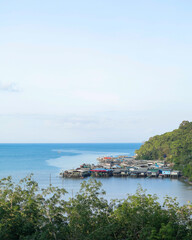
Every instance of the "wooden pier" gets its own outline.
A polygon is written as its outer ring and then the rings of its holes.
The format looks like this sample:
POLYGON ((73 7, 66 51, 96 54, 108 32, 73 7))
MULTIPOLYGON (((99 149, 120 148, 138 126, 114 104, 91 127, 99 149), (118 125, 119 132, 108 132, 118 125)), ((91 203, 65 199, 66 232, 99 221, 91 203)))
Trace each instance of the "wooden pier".
POLYGON ((171 169, 169 165, 166 165, 163 161, 159 160, 136 160, 132 157, 124 156, 119 156, 117 157, 103 157, 98 158, 98 165, 90 164, 83 164, 78 168, 61 172, 59 176, 66 178, 83 178, 92 176, 93 177, 127 177, 158 178, 156 177, 163 178, 179 178, 182 172, 171 169))

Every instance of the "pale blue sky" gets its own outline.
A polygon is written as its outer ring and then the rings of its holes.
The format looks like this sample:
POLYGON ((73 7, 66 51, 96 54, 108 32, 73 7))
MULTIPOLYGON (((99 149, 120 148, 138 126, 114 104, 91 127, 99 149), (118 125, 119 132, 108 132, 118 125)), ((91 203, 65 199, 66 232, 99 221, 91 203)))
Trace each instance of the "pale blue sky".
POLYGON ((192 121, 192 72, 191 68, 192 60, 192 1, 167 0, 155 1, 102 0, 92 1, 58 1, 40 0, 36 1, 2 0, 0 6, 0 142, 139 142, 147 140, 151 136, 176 129, 182 120, 192 121))

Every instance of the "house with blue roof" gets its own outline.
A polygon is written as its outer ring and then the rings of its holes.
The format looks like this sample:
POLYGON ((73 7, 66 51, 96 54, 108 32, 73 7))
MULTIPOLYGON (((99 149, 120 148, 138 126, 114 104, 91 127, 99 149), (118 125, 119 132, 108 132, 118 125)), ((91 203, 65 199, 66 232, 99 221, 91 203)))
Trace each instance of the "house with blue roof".
POLYGON ((171 169, 164 168, 160 169, 160 174, 164 175, 166 177, 167 175, 167 177, 171 175, 171 173, 172 169, 171 169))

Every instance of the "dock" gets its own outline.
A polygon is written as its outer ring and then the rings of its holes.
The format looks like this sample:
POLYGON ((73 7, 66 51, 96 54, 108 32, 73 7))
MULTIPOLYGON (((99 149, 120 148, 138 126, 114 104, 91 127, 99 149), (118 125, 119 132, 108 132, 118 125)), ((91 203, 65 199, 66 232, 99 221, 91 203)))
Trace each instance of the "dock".
POLYGON ((79 167, 75 169, 68 170, 60 172, 60 176, 64 178, 85 178, 90 176, 99 178, 106 177, 132 177, 139 178, 137 177, 146 178, 178 178, 181 176, 181 172, 176 170, 172 169, 170 164, 166 164, 165 161, 159 160, 137 160, 133 157, 121 155, 114 157, 110 156, 101 157, 97 158, 98 163, 97 165, 84 163, 79 167))

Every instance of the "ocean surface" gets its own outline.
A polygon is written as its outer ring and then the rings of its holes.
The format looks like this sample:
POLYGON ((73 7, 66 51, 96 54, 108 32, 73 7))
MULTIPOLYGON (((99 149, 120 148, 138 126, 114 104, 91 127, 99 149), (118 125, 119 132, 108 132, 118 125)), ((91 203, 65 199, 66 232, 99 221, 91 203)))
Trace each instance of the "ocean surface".
MULTIPOLYGON (((44 188, 50 185, 50 181, 53 186, 64 187, 68 192, 65 198, 73 196, 79 190, 82 179, 64 179, 59 177, 59 173, 63 170, 79 167, 80 164, 85 163, 97 163, 96 158, 100 156, 114 156, 123 154, 124 155, 133 156, 136 149, 138 149, 142 144, 138 143, 98 144, 0 144, 0 178, 11 176, 16 183, 22 178, 32 173, 34 174, 34 178, 39 184, 40 188, 44 188)), ((127 194, 134 194, 139 185, 144 189, 147 189, 147 193, 153 194, 157 194, 161 203, 166 195, 173 197, 177 197, 177 201, 181 204, 185 204, 189 201, 192 201, 192 186, 176 179, 155 179, 133 178, 110 178, 97 179, 103 183, 102 187, 106 192, 106 197, 108 200, 113 199, 119 199, 126 198, 127 194)))

